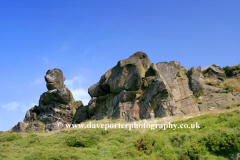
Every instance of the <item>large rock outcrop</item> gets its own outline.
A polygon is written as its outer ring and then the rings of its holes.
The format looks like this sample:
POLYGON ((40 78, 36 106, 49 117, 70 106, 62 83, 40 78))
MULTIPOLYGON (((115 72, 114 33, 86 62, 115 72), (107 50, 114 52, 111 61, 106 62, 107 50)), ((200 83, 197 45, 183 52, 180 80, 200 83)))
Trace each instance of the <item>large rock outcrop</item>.
MULTIPOLYGON (((42 94, 39 101, 39 105, 34 107, 27 111, 24 122, 20 122, 12 128, 13 131, 22 132, 30 130, 35 131, 53 130, 65 128, 65 124, 75 123, 80 123, 86 120, 99 120, 105 117, 114 119, 121 118, 130 121, 134 120, 147 119, 157 117, 164 117, 178 115, 183 115, 191 113, 197 113, 201 111, 230 108, 233 106, 238 106, 240 101, 240 93, 230 93, 222 88, 220 83, 224 82, 226 78, 225 70, 218 66, 212 65, 204 70, 199 67, 195 68, 193 67, 188 70, 178 62, 174 61, 168 62, 162 62, 155 64, 151 62, 147 55, 143 52, 137 52, 128 58, 119 61, 116 65, 101 76, 99 82, 89 87, 88 92, 91 98, 88 104, 84 106, 81 101, 74 101, 71 91, 64 86, 64 78, 61 70, 56 68, 47 72, 45 78, 47 85, 48 91, 42 94), (213 81, 215 85, 211 85, 213 81)), ((239 69, 234 69, 233 77, 238 77, 239 69)))
POLYGON ((179 114, 198 113, 199 111, 212 110, 213 108, 222 109, 226 107, 226 105, 240 102, 239 96, 228 93, 223 93, 221 88, 209 85, 205 81, 206 78, 214 81, 217 83, 223 82, 226 77, 225 72, 219 66, 213 65, 210 66, 202 73, 201 67, 191 68, 187 71, 186 67, 180 65, 180 63, 175 61, 153 64, 145 53, 141 52, 137 52, 128 58, 118 62, 116 66, 111 69, 101 76, 100 81, 89 88, 88 92, 92 98, 88 104, 77 111, 77 114, 75 115, 74 122, 80 122, 84 121, 84 117, 88 117, 93 120, 99 120, 105 117, 112 118, 123 118, 127 120, 133 120, 146 119, 156 117, 160 117, 173 116, 179 114))
POLYGON ((57 68, 52 70, 48 70, 45 76, 45 80, 47 84, 48 91, 43 93, 40 97, 38 106, 36 105, 32 108, 28 110, 24 119, 24 122, 20 122, 17 126, 13 127, 13 131, 21 131, 25 130, 36 131, 54 130, 64 128, 66 124, 71 124, 75 113, 78 108, 83 106, 82 101, 75 101, 70 90, 64 86, 64 82, 65 78, 61 70, 57 68), (24 128, 26 129, 21 129, 24 128))
POLYGON ((153 64, 145 53, 141 52, 137 52, 128 58, 118 62, 117 65, 108 71, 101 77, 99 82, 91 86, 88 91, 92 98, 87 107, 87 111, 90 119, 95 119, 97 120, 102 119, 106 116, 109 118, 124 118, 128 120, 137 120, 147 118, 171 116, 178 114, 186 114, 192 112, 200 112, 194 100, 193 92, 190 89, 187 75, 187 71, 185 67, 180 66, 180 63, 173 61, 168 63, 166 62, 162 62, 157 64, 153 64))

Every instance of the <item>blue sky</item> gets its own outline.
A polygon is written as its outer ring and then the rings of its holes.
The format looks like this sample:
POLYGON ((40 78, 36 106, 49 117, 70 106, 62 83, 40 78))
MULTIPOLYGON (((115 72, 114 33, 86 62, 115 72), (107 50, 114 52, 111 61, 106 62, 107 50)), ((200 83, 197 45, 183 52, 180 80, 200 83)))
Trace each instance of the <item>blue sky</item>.
POLYGON ((1 75, 0 82, 0 130, 5 131, 13 127, 18 121, 23 121, 26 111, 38 103, 40 95, 47 90, 45 82, 43 78, 48 69, 59 68, 63 71, 66 86, 72 91, 76 100, 82 100, 86 105, 90 98, 86 91, 90 86, 98 82, 102 74, 117 64, 119 60, 127 58, 135 52, 140 51, 146 52, 153 63, 176 60, 188 68, 200 66, 205 67, 211 64, 216 64, 222 67, 227 65, 231 66, 240 63, 239 55, 240 47, 240 0, 204 0, 198 1, 186 0, 117 0, 22 0, 0 1, 0 71, 1 75))

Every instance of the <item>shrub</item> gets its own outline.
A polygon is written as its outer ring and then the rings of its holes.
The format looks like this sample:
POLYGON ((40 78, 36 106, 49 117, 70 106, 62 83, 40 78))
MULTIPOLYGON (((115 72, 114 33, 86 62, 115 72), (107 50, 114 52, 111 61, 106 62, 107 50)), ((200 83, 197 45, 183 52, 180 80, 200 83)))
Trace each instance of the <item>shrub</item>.
MULTIPOLYGON (((163 148, 159 151, 157 158, 161 160, 177 160, 179 159, 178 156, 179 158, 178 154, 175 153, 176 150, 170 145, 166 144, 165 144, 163 148)), ((184 159, 187 160, 188 156, 185 156, 184 159)))
POLYGON ((143 134, 137 141, 136 145, 138 150, 141 151, 142 151, 146 154, 148 154, 148 155, 152 153, 154 149, 153 147, 156 141, 156 139, 154 135, 147 133, 148 134, 143 134))
POLYGON ((206 145, 209 150, 214 152, 218 154, 219 155, 223 154, 227 155, 227 154, 239 151, 240 147, 240 142, 239 135, 240 137, 240 133, 238 130, 238 133, 234 133, 234 131, 224 130, 221 127, 220 129, 216 129, 213 131, 207 134, 203 139, 206 143, 206 145))
POLYGON ((240 68, 240 64, 238 64, 238 65, 230 67, 231 66, 227 66, 222 68, 225 72, 225 73, 228 78, 232 76, 232 72, 235 70, 239 70, 240 68))
POLYGON ((189 138, 186 133, 172 133, 174 134, 170 135, 169 139, 172 145, 176 147, 180 147, 184 143, 187 141, 189 141, 189 138))
POLYGON ((193 142, 188 150, 188 154, 190 158, 191 159, 195 160, 200 159, 198 158, 202 155, 205 155, 207 151, 206 147, 201 145, 199 144, 201 143, 195 143, 193 142))

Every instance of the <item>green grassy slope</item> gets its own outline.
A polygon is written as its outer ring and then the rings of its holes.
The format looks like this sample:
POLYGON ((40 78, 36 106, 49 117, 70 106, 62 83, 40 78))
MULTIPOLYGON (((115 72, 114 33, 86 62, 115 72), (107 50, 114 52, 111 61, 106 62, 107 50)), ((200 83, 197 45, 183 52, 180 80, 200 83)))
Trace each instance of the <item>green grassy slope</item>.
POLYGON ((179 125, 182 124, 193 124, 197 122, 200 124, 201 129, 178 129, 174 130, 170 129, 165 130, 161 129, 149 130, 151 129, 134 129, 130 130, 126 129, 108 129, 107 131, 103 129, 67 129, 60 131, 55 131, 47 133, 8 133, 10 132, 1 133, 0 138, 0 159, 12 160, 11 159, 42 160, 51 159, 51 160, 72 159, 88 159, 90 160, 99 159, 158 159, 175 160, 180 159, 184 160, 193 159, 204 159, 215 160, 231 159, 231 155, 235 159, 237 159, 237 154, 240 153, 240 111, 238 109, 232 112, 220 113, 221 114, 216 113, 200 116, 186 120, 171 122, 179 125))

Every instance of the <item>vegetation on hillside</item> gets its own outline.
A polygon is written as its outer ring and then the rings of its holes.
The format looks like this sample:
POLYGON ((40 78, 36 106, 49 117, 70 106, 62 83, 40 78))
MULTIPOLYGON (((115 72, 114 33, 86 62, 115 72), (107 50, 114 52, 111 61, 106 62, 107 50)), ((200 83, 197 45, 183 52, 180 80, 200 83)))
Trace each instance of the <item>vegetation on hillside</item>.
MULTIPOLYGON (((50 160, 73 159, 141 159, 178 160, 176 159, 185 160, 191 159, 195 160, 199 159, 220 160, 236 158, 240 150, 240 110, 236 110, 232 112, 220 113, 221 114, 216 113, 200 116, 186 120, 174 122, 176 124, 193 124, 197 122, 200 124, 200 129, 169 129, 165 130, 161 129, 157 129, 153 130, 149 129, 110 129, 106 130, 102 129, 67 129, 60 131, 55 131, 47 133, 36 133, 32 132, 26 133, 10 133, 8 132, 0 133, 0 159, 4 159, 9 160, 14 159, 33 160, 31 159, 41 160, 52 159, 50 160)), ((94 121, 92 122, 102 124, 104 120, 100 121, 94 121)), ((117 123, 118 120, 113 120, 117 123)), ((122 119, 120 122, 123 123, 122 119)))
POLYGON ((228 78, 232 76, 232 72, 236 70, 240 70, 240 64, 233 66, 232 67, 228 66, 222 68, 225 72, 225 73, 228 78))
POLYGON ((209 85, 221 88, 226 92, 238 92, 239 94, 240 90, 240 79, 233 78, 229 78, 225 80, 221 83, 217 83, 216 81, 212 79, 206 78, 205 81, 206 84, 209 85))

